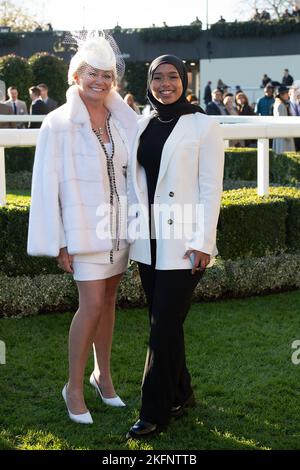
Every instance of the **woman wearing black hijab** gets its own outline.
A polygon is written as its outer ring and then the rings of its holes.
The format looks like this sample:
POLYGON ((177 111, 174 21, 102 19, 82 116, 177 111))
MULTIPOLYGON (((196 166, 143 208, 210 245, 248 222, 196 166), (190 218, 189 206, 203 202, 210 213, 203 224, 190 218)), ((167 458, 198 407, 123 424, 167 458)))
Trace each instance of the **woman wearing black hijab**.
POLYGON ((139 418, 126 437, 141 438, 153 435, 168 424, 172 416, 180 417, 186 407, 196 403, 185 358, 183 324, 190 307, 193 292, 212 256, 216 254, 216 231, 222 188, 224 153, 219 125, 198 106, 190 104, 186 98, 187 74, 183 61, 173 55, 164 55, 154 60, 149 68, 147 97, 154 109, 151 115, 140 120, 137 140, 129 168, 129 221, 132 214, 134 219, 129 224, 129 236, 131 243, 130 258, 138 262, 141 279, 149 307, 150 327, 150 337, 142 387, 142 404, 139 418))

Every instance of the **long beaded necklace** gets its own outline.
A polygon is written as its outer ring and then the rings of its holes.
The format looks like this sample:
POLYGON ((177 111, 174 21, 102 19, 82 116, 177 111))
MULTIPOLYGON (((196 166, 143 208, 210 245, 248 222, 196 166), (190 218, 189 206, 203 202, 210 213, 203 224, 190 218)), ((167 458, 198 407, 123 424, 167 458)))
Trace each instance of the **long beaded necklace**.
MULTIPOLYGON (((116 183, 114 163, 113 159, 115 151, 115 146, 110 126, 110 120, 111 114, 109 114, 106 121, 106 127, 107 131, 111 144, 112 148, 111 155, 109 155, 106 147, 102 139, 101 135, 104 133, 102 128, 91 128, 97 137, 103 151, 106 157, 107 170, 109 179, 110 191, 110 226, 112 231, 113 223, 113 214, 114 210, 113 203, 115 194, 117 201, 116 227, 115 250, 119 252, 120 238, 119 231, 121 222, 120 201, 117 189, 116 183)), ((114 248, 110 252, 110 263, 113 264, 113 254, 114 248)))

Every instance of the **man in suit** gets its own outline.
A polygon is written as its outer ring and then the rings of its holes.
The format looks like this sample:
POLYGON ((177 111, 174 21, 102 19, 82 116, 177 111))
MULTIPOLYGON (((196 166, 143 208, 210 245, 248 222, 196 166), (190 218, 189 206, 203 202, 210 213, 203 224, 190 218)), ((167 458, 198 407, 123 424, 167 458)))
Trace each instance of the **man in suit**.
MULTIPOLYGON (((0 115, 12 115, 13 113, 11 107, 3 103, 0 103, 0 115)), ((1 122, 0 120, 0 128, 16 128, 16 123, 12 122, 1 122)))
POLYGON ((46 105, 48 109, 48 112, 50 112, 57 108, 58 106, 57 102, 53 99, 48 96, 48 87, 46 84, 42 83, 37 86, 39 89, 41 98, 46 105))
MULTIPOLYGON (((30 114, 33 115, 44 115, 49 113, 47 106, 43 101, 40 96, 40 91, 38 87, 34 86, 31 86, 29 90, 29 94, 32 101, 32 103, 30 109, 30 114)), ((41 122, 30 122, 28 126, 28 128, 40 128, 41 126, 41 122)))
POLYGON ((227 115, 229 114, 224 104, 223 103, 223 93, 219 89, 215 89, 212 93, 212 101, 207 105, 206 110, 207 114, 210 115, 227 115))
POLYGON ((284 69, 284 74, 282 80, 282 85, 286 86, 288 87, 293 85, 293 81, 294 81, 293 77, 289 74, 289 70, 288 69, 284 69))
MULTIPOLYGON (((14 115, 24 115, 28 114, 27 106, 25 102, 21 100, 18 99, 18 90, 16 86, 10 86, 7 91, 9 98, 8 100, 3 103, 10 106, 14 115)), ((20 122, 16 123, 16 128, 24 128, 26 127, 26 123, 24 122, 20 122)))

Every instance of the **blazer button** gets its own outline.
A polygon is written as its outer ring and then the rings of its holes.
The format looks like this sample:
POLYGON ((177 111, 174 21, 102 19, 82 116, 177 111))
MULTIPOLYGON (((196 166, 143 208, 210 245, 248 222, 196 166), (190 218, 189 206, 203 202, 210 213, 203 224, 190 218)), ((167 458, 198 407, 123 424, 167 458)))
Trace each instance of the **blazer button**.
POLYGON ((174 192, 170 191, 172 192, 169 192, 169 196, 172 197, 174 197, 174 192))
POLYGON ((173 220, 171 219, 169 219, 168 222, 169 225, 172 225, 173 224, 173 220))

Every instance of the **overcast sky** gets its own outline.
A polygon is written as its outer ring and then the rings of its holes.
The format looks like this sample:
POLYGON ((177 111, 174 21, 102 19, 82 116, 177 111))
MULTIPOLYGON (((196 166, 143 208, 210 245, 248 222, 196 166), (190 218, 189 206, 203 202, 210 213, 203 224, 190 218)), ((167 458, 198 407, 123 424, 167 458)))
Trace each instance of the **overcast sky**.
POLYGON ((251 14, 251 8, 245 6, 246 0, 200 0, 196 1, 184 0, 179 7, 176 0, 114 0, 110 1, 96 0, 13 0, 13 3, 20 5, 28 12, 34 15, 37 20, 41 20, 46 23, 50 21, 54 29, 63 30, 81 29, 84 25, 85 29, 106 29, 113 28, 117 23, 123 27, 148 27, 153 25, 162 26, 164 21, 169 25, 177 25, 190 24, 198 16, 205 28, 208 4, 208 17, 209 23, 214 23, 222 16, 228 21, 248 19, 251 14))

